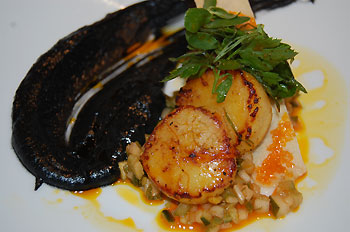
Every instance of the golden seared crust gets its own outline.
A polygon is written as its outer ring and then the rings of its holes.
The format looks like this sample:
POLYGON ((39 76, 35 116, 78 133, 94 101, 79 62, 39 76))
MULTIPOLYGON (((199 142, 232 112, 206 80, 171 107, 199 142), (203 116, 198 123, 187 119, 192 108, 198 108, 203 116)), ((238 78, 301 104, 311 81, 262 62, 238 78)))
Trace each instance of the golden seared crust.
POLYGON ((261 143, 270 125, 272 117, 272 110, 269 98, 260 83, 250 74, 242 71, 234 71, 230 72, 233 76, 233 82, 224 102, 220 103, 216 103, 216 95, 212 95, 212 89, 214 77, 212 71, 207 71, 202 77, 195 79, 189 80, 176 97, 176 106, 191 105, 198 107, 204 107, 210 111, 219 113, 222 117, 229 136, 232 140, 234 146, 242 153, 252 150, 261 143), (228 117, 236 127, 236 131, 233 129, 231 124, 227 118, 228 117))
POLYGON ((162 192, 171 198, 184 203, 193 204, 205 203, 208 197, 217 195, 222 193, 225 187, 229 186, 233 179, 236 169, 236 164, 235 160, 236 154, 235 149, 231 148, 230 141, 220 119, 220 115, 214 114, 204 109, 191 106, 185 106, 176 109, 161 121, 154 130, 145 145, 145 150, 141 157, 141 161, 145 171, 149 177, 159 188, 162 192))

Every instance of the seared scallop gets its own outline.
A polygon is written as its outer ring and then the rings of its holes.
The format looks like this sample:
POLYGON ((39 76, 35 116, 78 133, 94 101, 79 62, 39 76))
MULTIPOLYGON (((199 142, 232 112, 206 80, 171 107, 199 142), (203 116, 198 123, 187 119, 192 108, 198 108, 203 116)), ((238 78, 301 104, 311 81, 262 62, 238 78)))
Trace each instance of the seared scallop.
POLYGON ((232 183, 236 170, 236 151, 231 145, 230 140, 226 132, 220 115, 208 111, 202 108, 198 108, 193 106, 184 106, 176 109, 162 120, 153 131, 145 145, 143 154, 141 156, 141 161, 145 171, 149 177, 165 195, 178 201, 189 204, 197 204, 207 202, 208 198, 222 193, 226 187, 232 183))
POLYGON ((235 71, 229 72, 233 77, 232 85, 226 96, 225 102, 217 103, 215 94, 212 94, 214 75, 212 71, 207 71, 202 77, 189 80, 181 90, 177 96, 176 102, 176 106, 191 105, 198 107, 204 107, 210 111, 219 113, 223 119, 226 130, 233 143, 241 153, 252 150, 259 145, 267 132, 269 128, 272 116, 272 110, 270 100, 261 84, 250 74, 242 71, 235 71))

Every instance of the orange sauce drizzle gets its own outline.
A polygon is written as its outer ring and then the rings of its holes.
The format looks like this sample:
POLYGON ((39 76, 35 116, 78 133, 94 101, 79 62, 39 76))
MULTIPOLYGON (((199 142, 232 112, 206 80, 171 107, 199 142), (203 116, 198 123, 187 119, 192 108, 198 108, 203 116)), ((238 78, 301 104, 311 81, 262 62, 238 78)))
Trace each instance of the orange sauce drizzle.
POLYGON ((157 39, 158 40, 152 40, 148 41, 143 44, 141 44, 137 43, 128 48, 127 52, 130 53, 123 59, 128 60, 136 56, 141 54, 145 54, 155 50, 161 47, 168 45, 170 42, 167 40, 168 36, 169 35, 162 35, 162 36, 157 39))
POLYGON ((136 43, 132 45, 127 49, 127 53, 130 54, 131 53, 139 47, 141 46, 141 43, 136 43))
POLYGON ((69 124, 71 124, 75 123, 76 119, 77 118, 72 117, 69 122, 69 124))
MULTIPOLYGON (((298 143, 302 158, 304 162, 304 163, 308 163, 309 159, 308 155, 309 153, 309 139, 306 133, 306 129, 305 124, 303 120, 300 116, 300 111, 298 114, 298 122, 297 126, 294 126, 294 130, 295 130, 298 143)), ((299 180, 300 178, 296 179, 299 180)))
MULTIPOLYGON (((100 195, 102 192, 102 188, 97 188, 93 189, 84 191, 75 191, 71 193, 74 195, 80 197, 86 200, 93 205, 97 212, 96 216, 98 215, 102 217, 105 220, 110 223, 118 225, 122 225, 132 229, 136 231, 143 231, 136 227, 136 225, 132 218, 120 219, 116 219, 110 216, 104 216, 102 212, 100 210, 100 205, 97 199, 100 195)), ((75 207, 76 210, 80 207, 75 207)))
POLYGON ((110 216, 106 216, 105 218, 110 222, 117 224, 120 224, 125 226, 131 228, 136 231, 140 231, 140 232, 144 230, 142 230, 137 228, 137 227, 133 219, 132 218, 120 219, 116 219, 110 216))
POLYGON ((99 89, 103 88, 103 84, 100 82, 99 82, 94 86, 92 87, 95 89, 99 89))
POLYGON ((117 190, 117 193, 127 201, 132 204, 136 206, 139 201, 139 198, 144 204, 156 206, 164 203, 164 200, 153 200, 147 199, 147 198, 144 192, 139 188, 135 186, 127 179, 126 181, 119 180, 112 185, 122 185, 127 186, 132 189, 138 192, 138 194, 137 195, 129 189, 127 188, 121 188, 117 190))
POLYGON ((271 184, 271 180, 276 179, 276 174, 286 174, 288 168, 292 168, 294 165, 293 160, 293 156, 290 152, 283 149, 289 141, 293 140, 295 133, 287 113, 282 116, 282 120, 279 123, 278 127, 271 131, 272 136, 273 140, 272 144, 270 144, 267 150, 270 152, 266 159, 263 162, 261 166, 257 168, 257 175, 256 179, 262 183, 267 184, 271 184))
POLYGON ((72 192, 73 195, 78 196, 87 200, 94 201, 96 201, 99 195, 101 194, 102 190, 101 188, 97 188, 93 189, 84 191, 76 191, 72 192))

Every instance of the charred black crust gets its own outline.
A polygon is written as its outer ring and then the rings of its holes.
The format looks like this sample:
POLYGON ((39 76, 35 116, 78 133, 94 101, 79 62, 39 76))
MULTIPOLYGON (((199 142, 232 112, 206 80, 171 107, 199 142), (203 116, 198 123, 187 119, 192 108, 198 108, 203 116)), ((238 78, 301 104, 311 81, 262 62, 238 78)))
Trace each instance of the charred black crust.
POLYGON ((99 82, 97 76, 113 64, 127 55, 127 49, 136 43, 144 43, 151 34, 161 35, 160 29, 170 19, 185 12, 187 5, 184 1, 168 1, 154 0, 140 3, 108 15, 100 21, 92 25, 83 27, 57 42, 50 50, 39 58, 29 71, 17 90, 13 105, 12 118, 13 123, 12 146, 22 164, 38 179, 36 189, 43 182, 66 190, 85 190, 113 183, 120 177, 118 162, 126 159, 125 147, 130 140, 144 142, 144 133, 150 133, 158 121, 161 111, 164 107, 165 101, 161 93, 162 83, 160 82, 175 65, 167 59, 183 54, 186 48, 185 40, 182 35, 174 39, 173 43, 164 48, 163 55, 140 67, 131 67, 117 78, 109 83, 88 102, 80 114, 72 132, 70 143, 66 144, 64 136, 69 116, 78 96, 99 82))
POLYGON ((249 114, 250 118, 251 116, 251 121, 254 121, 259 110, 259 108, 260 107, 256 106, 259 102, 259 98, 258 98, 254 84, 252 82, 248 81, 243 72, 240 72, 240 75, 242 79, 243 83, 247 88, 249 93, 249 96, 247 100, 247 106, 249 114), (254 107, 254 111, 253 109, 254 107))

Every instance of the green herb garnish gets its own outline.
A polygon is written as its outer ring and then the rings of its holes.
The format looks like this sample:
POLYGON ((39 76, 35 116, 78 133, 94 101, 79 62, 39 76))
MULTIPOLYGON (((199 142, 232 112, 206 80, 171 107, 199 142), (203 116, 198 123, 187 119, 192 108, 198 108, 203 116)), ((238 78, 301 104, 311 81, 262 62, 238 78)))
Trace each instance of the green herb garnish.
POLYGON ((232 75, 226 72, 228 70, 243 70, 250 73, 261 83, 268 95, 276 101, 293 96, 300 91, 307 93, 306 89, 295 79, 288 62, 293 60, 297 53, 289 45, 282 43, 280 39, 275 39, 268 36, 263 29, 263 25, 258 25, 255 27, 251 25, 252 29, 247 29, 242 27, 242 23, 248 22, 249 18, 230 13, 221 8, 216 7, 216 0, 206 0, 204 4, 204 8, 192 8, 188 9, 185 15, 185 33, 188 44, 189 52, 184 55, 172 60, 182 64, 171 72, 163 81, 167 81, 177 77, 186 78, 197 78, 210 68, 214 73, 215 79, 212 93, 217 95, 217 102, 223 102, 232 84, 232 75))
POLYGON ((175 220, 174 216, 172 214, 169 210, 164 209, 163 211, 162 209, 162 214, 168 222, 174 222, 175 220))
POLYGON ((206 217, 202 217, 200 218, 204 225, 207 226, 210 224, 210 221, 205 218, 206 217))

